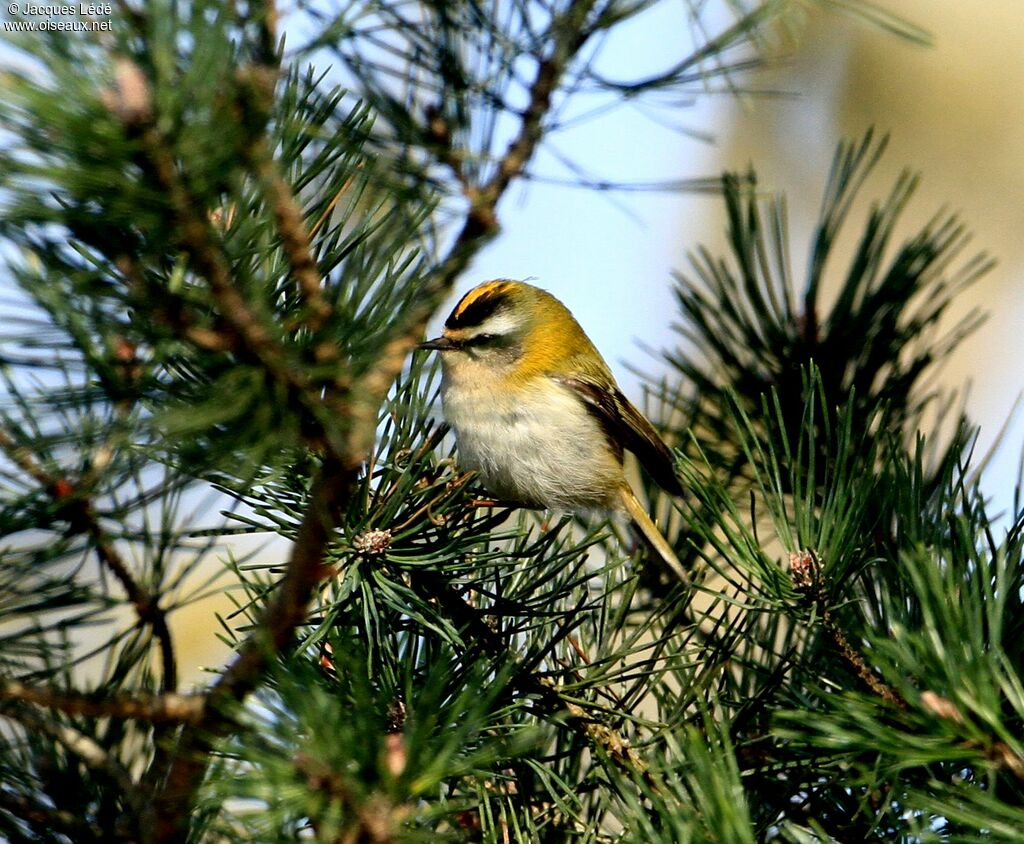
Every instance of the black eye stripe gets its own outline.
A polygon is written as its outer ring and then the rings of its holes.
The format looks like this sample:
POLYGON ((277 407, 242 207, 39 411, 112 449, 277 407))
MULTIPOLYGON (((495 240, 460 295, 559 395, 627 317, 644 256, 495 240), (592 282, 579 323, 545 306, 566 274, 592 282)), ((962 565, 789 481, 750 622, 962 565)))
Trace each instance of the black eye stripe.
POLYGON ((483 333, 465 339, 462 344, 465 347, 482 346, 492 344, 501 339, 499 335, 483 333))
POLYGON ((506 301, 506 297, 502 295, 485 295, 470 303, 463 309, 456 308, 445 323, 446 328, 453 329, 460 329, 479 325, 494 314, 506 301))

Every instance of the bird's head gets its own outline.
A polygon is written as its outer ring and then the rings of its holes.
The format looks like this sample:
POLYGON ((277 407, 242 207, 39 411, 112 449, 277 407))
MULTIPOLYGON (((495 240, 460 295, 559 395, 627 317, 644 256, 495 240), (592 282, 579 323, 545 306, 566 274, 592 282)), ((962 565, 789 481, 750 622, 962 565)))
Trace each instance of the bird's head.
POLYGON ((607 372, 607 368, 591 342, 568 309, 550 293, 528 283, 502 279, 483 283, 464 295, 447 319, 441 336, 420 344, 420 348, 440 351, 448 375, 473 372, 476 378, 483 372, 501 373, 503 377, 530 377, 540 374, 568 374, 572 372, 607 372))

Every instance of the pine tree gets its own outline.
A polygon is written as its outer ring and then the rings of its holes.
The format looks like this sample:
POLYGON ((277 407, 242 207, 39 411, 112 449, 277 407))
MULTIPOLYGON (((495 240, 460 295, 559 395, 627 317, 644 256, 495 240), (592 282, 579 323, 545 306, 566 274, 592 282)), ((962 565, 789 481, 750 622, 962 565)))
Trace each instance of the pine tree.
MULTIPOLYGON (((783 209, 748 172, 722 178, 730 253, 697 252, 677 283, 681 338, 648 388, 690 496, 679 502, 647 489, 695 586, 665 581, 606 524, 493 505, 463 470, 435 410, 438 369, 413 347, 481 248, 500 233, 500 202, 583 91, 615 102, 677 93, 706 78, 737 78, 789 4, 728 5, 736 21, 659 75, 616 82, 595 70, 599 47, 654 0, 566 0, 509 4, 364 2, 293 10, 317 35, 285 50, 273 4, 118 3, 107 28, 12 34, 17 60, 3 70, 0 233, 11 292, 5 293, 0 418, 0 835, 11 842, 790 841, 1018 841, 1024 828, 1023 506, 1001 522, 988 508, 971 462, 974 431, 951 398, 928 387, 932 370, 980 318, 940 329, 948 304, 990 265, 968 252, 965 226, 946 213, 900 244, 893 232, 917 180, 908 174, 870 211, 849 264, 838 267, 833 245, 885 144, 871 134, 838 150, 805 275, 792 271, 783 209), (185 585, 211 558, 231 571, 237 611, 219 623, 235 654, 201 689, 182 689, 168 617, 204 592, 185 585), (236 539, 277 538, 264 555, 239 556, 236 539), (949 420, 945 435, 921 435, 926 413, 949 420), (825 273, 842 279, 833 305, 821 303, 825 273), (194 503, 215 489, 216 517, 194 503)), ((867 5, 831 2, 915 38, 921 33, 867 5)))

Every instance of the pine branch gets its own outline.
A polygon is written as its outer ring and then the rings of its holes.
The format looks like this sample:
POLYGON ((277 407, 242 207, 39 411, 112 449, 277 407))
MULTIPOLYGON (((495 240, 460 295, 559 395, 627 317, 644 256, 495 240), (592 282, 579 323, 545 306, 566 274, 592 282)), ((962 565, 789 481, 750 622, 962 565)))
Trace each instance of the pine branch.
POLYGON ((883 700, 899 709, 907 709, 907 704, 898 691, 884 683, 871 668, 865 659, 851 644, 830 609, 828 593, 821 579, 822 575, 820 562, 812 551, 801 551, 789 554, 790 574, 794 587, 807 603, 813 605, 818 622, 828 635, 834 647, 868 689, 883 700))
MULTIPOLYGON (((657 785, 640 753, 615 729, 597 720, 582 707, 564 696, 553 678, 538 675, 527 666, 522 666, 511 678, 512 684, 525 694, 536 696, 548 718, 566 712, 572 717, 568 721, 574 730, 584 736, 594 749, 603 753, 626 774, 638 778, 657 790, 657 785)), ((521 661, 511 652, 499 633, 493 629, 480 617, 480 613, 440 579, 428 573, 418 573, 410 578, 414 588, 428 601, 436 601, 444 608, 449 618, 468 631, 471 640, 496 664, 505 664, 511 659, 513 665, 521 661)))
POLYGON ((221 326, 216 330, 203 326, 198 315, 182 298, 171 294, 161 286, 147 283, 137 261, 132 256, 122 255, 116 258, 115 265, 130 293, 137 303, 147 303, 154 322, 167 326, 173 333, 201 350, 220 354, 236 349, 239 345, 237 334, 227 326, 221 326))
POLYGON ((498 232, 497 206, 512 180, 523 173, 543 135, 543 122, 551 107, 552 99, 570 63, 593 33, 585 24, 597 0, 572 0, 564 13, 554 16, 541 42, 551 45, 547 56, 539 62, 517 133, 499 162, 495 173, 485 184, 465 188, 469 204, 462 226, 444 258, 430 274, 416 301, 409 307, 384 347, 373 369, 362 381, 367 397, 357 408, 356 424, 348 448, 353 454, 365 454, 371 445, 377 409, 403 366, 407 356, 420 340, 429 320, 473 258, 498 232))
MULTIPOLYGON (((971 239, 956 215, 940 213, 917 233, 892 249, 896 228, 918 181, 904 172, 887 198, 871 208, 855 253, 841 272, 842 284, 830 311, 823 312, 821 285, 841 231, 867 178, 885 151, 886 140, 869 131, 857 142, 842 143, 835 155, 804 282, 792 278, 783 199, 763 201, 753 174, 725 174, 723 184, 729 222, 730 256, 722 260, 701 248, 691 255, 692 277, 679 275, 676 293, 684 319, 678 329, 684 344, 664 356, 690 389, 679 397, 653 386, 708 443, 708 453, 722 452, 721 465, 740 480, 744 472, 731 447, 727 407, 735 400, 756 419, 764 396, 774 392, 784 417, 786 438, 795 445, 803 422, 804 370, 812 365, 818 368, 827 405, 817 420, 825 436, 835 408, 852 403, 857 430, 866 430, 869 418, 881 412, 880 425, 913 433, 927 405, 938 398, 920 387, 951 350, 983 322, 975 309, 939 336, 940 321, 954 299, 994 265, 984 252, 961 259, 971 239)), ((815 454, 818 473, 828 469, 827 455, 815 454)), ((676 438, 685 445, 688 434, 680 429, 676 438)))
POLYGON ((16 794, 0 788, 0 809, 34 828, 64 835, 71 841, 100 841, 105 831, 73 811, 52 806, 23 794, 16 794))
POLYGON ((132 605, 140 625, 148 625, 159 643, 162 671, 162 687, 165 692, 173 692, 177 687, 177 669, 173 641, 164 611, 159 605, 160 596, 149 591, 140 585, 96 518, 89 496, 67 479, 53 477, 36 460, 30 449, 21 445, 6 431, 0 428, 0 448, 21 468, 41 485, 53 502, 58 516, 69 523, 71 531, 83 533, 91 540, 98 559, 118 580, 132 605))
POLYGON ((262 143, 248 153, 248 157, 261 182, 270 202, 292 274, 299 288, 307 312, 306 323, 311 331, 316 332, 333 316, 333 309, 324 297, 321 287, 322 279, 312 252, 310 237, 302 211, 290 186, 280 173, 276 161, 262 143))
POLYGON ((334 462, 325 461, 313 483, 302 524, 293 546, 284 577, 278 584, 254 630, 241 645, 233 662, 203 694, 202 715, 183 732, 171 756, 159 756, 153 763, 153 771, 167 770, 161 777, 160 799, 150 804, 144 822, 146 840, 155 844, 179 840, 189 821, 187 808, 192 802, 209 763, 214 740, 230 728, 227 712, 229 705, 238 703, 257 686, 273 659, 291 640, 297 626, 305 620, 308 605, 315 587, 329 572, 324 561, 340 509, 346 505, 355 488, 355 476, 334 462))
MULTIPOLYGON (((17 276, 47 312, 47 339, 14 334, 48 372, 66 373, 53 354, 74 356, 75 382, 37 390, 46 418, 12 386, 28 435, 0 433, 16 493, 2 515, 13 534, 57 515, 73 540, 17 553, 4 585, 37 562, 64 566, 85 540, 134 606, 137 622, 113 654, 102 689, 91 695, 19 679, 0 682, 0 710, 18 713, 33 752, 74 755, 77 796, 93 818, 126 809, 147 843, 201 836, 240 772, 258 809, 252 827, 221 824, 224 840, 359 837, 384 841, 463 829, 467 838, 531 841, 595 835, 594 823, 616 824, 649 841, 745 840, 792 831, 791 821, 873 834, 883 812, 861 794, 880 782, 892 806, 923 807, 914 787, 936 796, 928 764, 984 771, 1007 806, 1018 796, 1021 762, 1016 663, 983 664, 971 678, 943 677, 947 653, 895 640, 886 653, 878 631, 913 630, 935 601, 899 564, 907 547, 944 548, 951 502, 921 504, 931 486, 888 473, 889 452, 876 442, 917 419, 921 405, 910 392, 930 363, 974 324, 968 321, 935 345, 926 335, 957 290, 986 267, 983 258, 946 275, 966 236, 957 222, 940 218, 886 263, 881 259, 914 180, 906 178, 871 216, 836 307, 824 314, 815 293, 829 251, 875 148, 871 138, 839 155, 802 305, 790 289, 781 216, 761 217, 747 181, 726 181, 735 268, 698 254, 696 268, 708 285, 679 291, 689 328, 725 375, 680 356, 674 360, 704 396, 682 410, 710 476, 680 540, 727 581, 700 628, 684 625, 693 595, 663 595, 620 567, 583 556, 578 538, 556 528, 497 530, 505 514, 480 515, 466 476, 432 453, 444 432, 429 423, 428 399, 406 381, 437 377, 409 354, 445 296, 500 227, 499 204, 560 123, 561 93, 678 91, 702 76, 699 63, 727 76, 724 52, 744 43, 785 4, 764 4, 663 72, 618 84, 594 72, 600 37, 653 4, 568 0, 549 6, 514 3, 501 19, 476 4, 346 4, 328 38, 357 42, 348 65, 367 101, 339 119, 341 94, 320 95, 317 72, 281 74, 275 6, 229 7, 203 2, 178 9, 124 7, 123 59, 86 62, 107 46, 48 43, 54 85, 20 80, 11 113, 25 141, 3 159, 4 187, 19 199, 0 227, 32 260, 17 276), (135 574, 119 544, 149 527, 110 534, 109 521, 167 501, 171 485, 155 485, 121 507, 120 475, 90 465, 98 443, 109 452, 123 442, 132 480, 161 462, 234 496, 239 525, 292 540, 286 561, 230 563, 247 591, 224 626, 236 656, 203 692, 174 695, 174 659, 160 602, 181 584, 162 577, 167 555, 186 547, 185 532, 161 538, 144 574, 135 574), (733 481, 742 473, 786 548, 816 548, 830 571, 803 595, 757 534, 736 512, 733 481), (783 704, 801 710, 803 735, 834 717, 842 727, 806 751, 771 728, 783 704), (771 741, 782 776, 734 762, 733 734, 742 750, 771 741), (152 760, 136 781, 106 767, 135 752, 140 732, 152 760), (139 694, 158 652, 134 627, 157 638, 166 694, 139 694), (114 79, 108 92, 78 82, 72 57, 114 79), (410 725, 391 724, 391 707, 424 691, 410 725), (809 689, 809 676, 837 689, 834 715, 809 689), (46 467, 70 465, 63 448, 87 464, 74 478, 51 477, 46 467), (811 614, 838 653, 816 649, 805 628, 811 614), (305 707, 299 665, 309 663, 318 690, 305 707), (917 736, 925 761, 890 760, 917 736), (805 381, 801 367, 813 357, 836 365, 805 381), (526 753, 505 738, 533 731, 542 739, 526 753), (359 715, 340 749, 334 736, 351 712, 359 715), (57 201, 31 192, 44 179, 57 201)), ((971 656, 986 653, 1001 619, 1019 617, 1019 583, 1006 573, 988 593, 976 584, 961 626, 971 656)), ((57 677, 61 653, 45 637, 88 622, 87 611, 49 626, 3 664, 44 666, 35 676, 57 677)), ((77 567, 64 588, 10 589, 14 615, 79 609, 77 567)), ((29 794, 59 795, 71 780, 57 775, 25 788, 24 815, 47 822, 29 794)), ((5 744, 2 771, 28 764, 5 744)), ((0 790, 2 819, 19 801, 0 790)), ((971 538, 990 523, 970 514, 971 538)))
POLYGON ((203 698, 199 695, 186 695, 170 692, 150 694, 119 692, 111 695, 74 692, 53 688, 39 687, 12 680, 0 680, 0 700, 20 701, 67 714, 92 718, 112 717, 136 720, 152 723, 196 723, 203 711, 203 698))
POLYGON ((154 123, 139 125, 147 154, 147 161, 156 182, 167 194, 175 213, 181 247, 187 252, 198 272, 208 283, 221 315, 235 331, 241 348, 255 357, 274 379, 291 390, 296 397, 304 402, 315 401, 311 396, 314 389, 302 371, 289 357, 268 321, 258 314, 235 284, 228 261, 213 237, 209 221, 200 214, 201 204, 182 181, 170 150, 154 123))
MULTIPOLYGON (((292 275, 304 300, 307 312, 306 321, 311 331, 316 332, 333 315, 333 309, 324 297, 322 289, 323 281, 312 252, 311 233, 306 229, 305 217, 290 184, 284 179, 265 139, 261 139, 243 151, 246 160, 257 175, 271 206, 292 275)), ((266 114, 273 102, 274 88, 280 68, 280 55, 277 42, 277 12, 273 0, 266 0, 258 11, 261 15, 260 39, 258 47, 258 65, 249 72, 257 109, 266 114)))
POLYGON ((17 722, 29 730, 48 736, 90 768, 110 779, 127 802, 137 804, 139 798, 132 779, 128 771, 92 738, 68 725, 46 718, 40 717, 35 711, 7 706, 0 709, 0 714, 17 722))

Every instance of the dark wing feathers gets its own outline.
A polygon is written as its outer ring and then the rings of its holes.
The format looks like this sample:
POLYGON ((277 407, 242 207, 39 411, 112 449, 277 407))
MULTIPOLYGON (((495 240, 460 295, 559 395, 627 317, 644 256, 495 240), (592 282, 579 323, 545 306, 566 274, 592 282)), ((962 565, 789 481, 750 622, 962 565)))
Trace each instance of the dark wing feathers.
POLYGON ((611 444, 620 454, 623 447, 635 454, 643 467, 660 486, 672 495, 683 496, 683 488, 674 471, 674 456, 650 423, 628 400, 616 387, 609 389, 584 377, 552 376, 557 382, 570 389, 583 400, 587 408, 603 427, 611 444))

